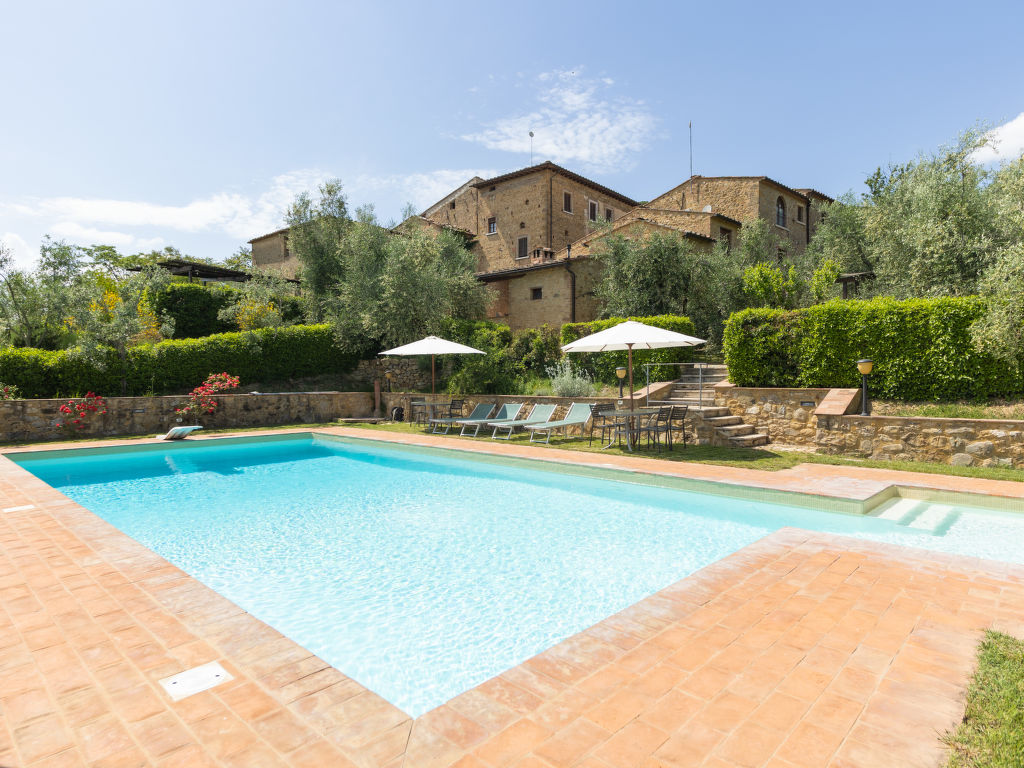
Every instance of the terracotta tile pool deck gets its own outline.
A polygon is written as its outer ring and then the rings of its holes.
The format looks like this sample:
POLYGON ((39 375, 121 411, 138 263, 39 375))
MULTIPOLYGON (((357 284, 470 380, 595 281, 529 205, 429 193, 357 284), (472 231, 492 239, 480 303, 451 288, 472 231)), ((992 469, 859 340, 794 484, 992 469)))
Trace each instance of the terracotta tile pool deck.
MULTIPOLYGON (((0 456, 0 767, 17 766, 458 766, 462 768, 655 766, 937 766, 945 759, 939 735, 959 720, 980 632, 989 627, 1024 636, 1024 567, 785 528, 703 569, 414 720, 11 462, 0 456), (210 661, 219 661, 235 679, 174 703, 157 683, 160 679, 210 661)), ((459 443, 462 449, 657 472, 764 488, 866 499, 895 483, 1024 499, 1024 484, 808 464, 775 473, 634 457, 614 457, 504 444, 459 443)), ((454 440, 331 427, 331 434, 452 447, 454 440)))

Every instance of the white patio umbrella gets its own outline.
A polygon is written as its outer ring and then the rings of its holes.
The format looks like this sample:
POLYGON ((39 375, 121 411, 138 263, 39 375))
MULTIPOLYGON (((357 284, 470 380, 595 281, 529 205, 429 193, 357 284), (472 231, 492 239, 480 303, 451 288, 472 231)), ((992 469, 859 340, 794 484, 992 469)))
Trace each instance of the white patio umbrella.
POLYGON ((431 355, 432 389, 431 395, 435 394, 435 355, 442 354, 486 354, 480 350, 435 336, 429 336, 420 340, 393 349, 380 352, 381 356, 387 355, 410 356, 431 355))
POLYGON ((630 394, 630 410, 634 409, 633 394, 633 370, 632 355, 633 349, 653 349, 702 345, 705 340, 665 329, 647 325, 636 321, 624 321, 618 325, 576 340, 562 347, 563 352, 581 352, 628 351, 628 370, 630 394))

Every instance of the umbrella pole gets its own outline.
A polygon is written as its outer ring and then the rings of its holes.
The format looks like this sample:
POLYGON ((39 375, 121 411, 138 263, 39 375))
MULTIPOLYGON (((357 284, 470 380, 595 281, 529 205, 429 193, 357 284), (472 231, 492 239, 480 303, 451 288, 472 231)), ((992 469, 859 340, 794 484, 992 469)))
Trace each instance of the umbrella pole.
POLYGON ((627 346, 628 352, 628 368, 629 376, 630 398, 630 410, 634 411, 634 405, 633 394, 634 390, 633 375, 632 344, 627 346))
POLYGON ((435 355, 431 355, 431 361, 432 383, 432 390, 431 394, 434 395, 436 394, 435 376, 435 355))

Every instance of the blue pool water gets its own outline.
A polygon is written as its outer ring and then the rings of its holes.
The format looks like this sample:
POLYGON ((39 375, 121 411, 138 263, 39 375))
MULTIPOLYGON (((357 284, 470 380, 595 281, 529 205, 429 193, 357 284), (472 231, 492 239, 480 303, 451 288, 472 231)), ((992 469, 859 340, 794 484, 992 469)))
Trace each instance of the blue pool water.
POLYGON ((1024 515, 904 502, 882 519, 539 470, 524 462, 514 466, 485 462, 450 452, 423 452, 376 443, 297 434, 286 439, 203 442, 141 448, 68 451, 11 456, 25 468, 414 717, 664 587, 785 525, 1017 562, 1024 560, 1024 515))

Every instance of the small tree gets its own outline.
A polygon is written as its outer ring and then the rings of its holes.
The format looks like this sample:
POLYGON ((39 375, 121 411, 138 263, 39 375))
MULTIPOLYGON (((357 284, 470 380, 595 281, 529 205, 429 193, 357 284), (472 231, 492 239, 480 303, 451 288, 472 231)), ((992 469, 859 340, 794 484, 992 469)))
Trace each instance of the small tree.
POLYGON ((345 260, 340 248, 351 222, 340 180, 331 180, 319 186, 319 199, 315 201, 306 191, 298 195, 285 214, 288 228, 287 246, 300 262, 303 285, 310 298, 308 310, 312 320, 321 321, 329 312, 328 307, 335 298, 345 274, 345 260))
POLYGON ((237 293, 235 301, 219 311, 218 319, 233 323, 242 331, 281 326, 284 322, 281 307, 282 298, 290 293, 287 282, 274 276, 257 274, 244 283, 237 293))
POLYGON ((114 289, 101 290, 97 296, 93 290, 91 300, 78 303, 76 314, 69 321, 69 326, 75 334, 81 353, 102 368, 107 362, 107 350, 113 350, 120 362, 122 394, 127 394, 128 353, 132 346, 154 343, 172 335, 174 322, 155 313, 149 298, 151 293, 165 289, 172 278, 167 271, 156 267, 145 267, 142 271, 133 273, 114 289))
POLYGON ((801 290, 801 283, 794 267, 790 266, 785 274, 780 267, 765 263, 760 263, 747 268, 743 274, 743 289, 752 307, 765 307, 796 308, 801 290))
POLYGON ((826 257, 812 275, 810 283, 811 294, 814 303, 820 303, 835 297, 837 293, 836 281, 841 273, 840 264, 831 257, 826 257))

